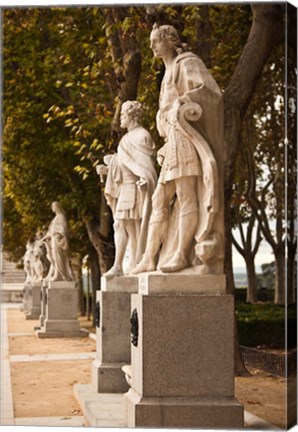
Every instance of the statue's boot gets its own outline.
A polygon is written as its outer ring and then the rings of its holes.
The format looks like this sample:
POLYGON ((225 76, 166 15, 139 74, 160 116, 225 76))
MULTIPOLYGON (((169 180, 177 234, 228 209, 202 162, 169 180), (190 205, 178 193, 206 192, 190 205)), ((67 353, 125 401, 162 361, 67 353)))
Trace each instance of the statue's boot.
POLYGON ((155 271, 156 267, 154 260, 152 260, 148 257, 144 256, 142 260, 140 262, 131 272, 132 275, 137 275, 141 273, 153 271, 155 271))
POLYGON ((185 256, 183 256, 180 252, 176 252, 173 257, 168 263, 163 266, 159 267, 162 272, 167 273, 176 272, 188 267, 190 265, 189 264, 185 256))
POLYGON ((113 266, 105 273, 102 275, 107 279, 115 277, 123 276, 123 269, 122 265, 125 253, 128 240, 128 236, 124 226, 119 220, 116 220, 114 224, 114 229, 115 251, 115 258, 113 266))
POLYGON ((122 268, 119 267, 114 265, 110 270, 103 274, 103 277, 107 278, 105 279, 110 279, 114 277, 116 277, 123 276, 123 272, 122 268))
POLYGON ((161 271, 165 273, 176 272, 184 269, 189 267, 189 263, 188 256, 190 249, 191 245, 193 241, 197 225, 198 218, 197 211, 194 211, 180 217, 179 224, 179 234, 178 249, 173 256, 169 262, 164 265, 160 267, 161 271))
POLYGON ((139 264, 132 270, 131 275, 135 275, 146 272, 155 271, 156 269, 155 257, 160 247, 161 243, 162 235, 164 227, 164 223, 159 221, 158 222, 154 222, 149 225, 149 231, 147 240, 147 244, 145 253, 139 264))

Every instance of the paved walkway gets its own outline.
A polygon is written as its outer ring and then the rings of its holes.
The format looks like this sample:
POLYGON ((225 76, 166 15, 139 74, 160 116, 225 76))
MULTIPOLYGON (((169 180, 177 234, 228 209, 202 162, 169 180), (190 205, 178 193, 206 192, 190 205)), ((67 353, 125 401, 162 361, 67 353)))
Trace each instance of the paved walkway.
MULTIPOLYGON (((0 420, 0 427, 15 425, 16 426, 56 426, 84 426, 85 420, 83 416, 48 417, 18 418, 14 418, 14 410, 10 368, 10 363, 16 362, 47 361, 76 360, 82 360, 95 358, 96 353, 70 353, 54 354, 28 355, 9 355, 8 331, 7 324, 7 309, 19 309, 20 304, 1 303, 1 388, 0 397, 1 401, 0 420)), ((32 333, 10 333, 9 336, 25 336, 32 335, 32 333)))
MULTIPOLYGON (((23 418, 14 418, 14 411, 10 369, 10 363, 16 362, 39 361, 83 360, 96 357, 96 353, 91 352, 77 353, 45 354, 33 355, 9 355, 8 333, 7 322, 7 309, 18 309, 21 304, 13 304, 5 303, 1 305, 1 395, 0 428, 11 425, 20 426, 46 426, 84 426, 85 420, 83 416, 45 417, 23 418)), ((121 395, 109 395, 97 394, 97 398, 101 400, 96 402, 96 413, 101 412, 101 417, 97 426, 102 427, 109 427, 114 426, 123 427, 122 410, 122 402, 121 395), (113 397, 111 402, 107 396, 113 397)), ((282 430, 277 427, 258 417, 246 411, 244 414, 246 427, 249 429, 259 430, 282 430)), ((31 333, 11 333, 10 336, 22 336, 31 335, 31 333)), ((77 389, 80 389, 80 385, 77 385, 77 389)))
POLYGON ((1 417, 0 424, 3 425, 14 425, 14 416, 13 403, 11 381, 10 369, 9 354, 8 337, 7 324, 7 309, 10 305, 1 304, 1 393, 0 397, 1 401, 1 408, 0 413, 1 417))

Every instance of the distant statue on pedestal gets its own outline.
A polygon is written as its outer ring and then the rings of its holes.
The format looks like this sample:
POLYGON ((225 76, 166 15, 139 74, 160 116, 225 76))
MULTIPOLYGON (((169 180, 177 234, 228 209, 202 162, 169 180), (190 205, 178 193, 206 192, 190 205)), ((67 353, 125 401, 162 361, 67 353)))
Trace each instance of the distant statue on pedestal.
POLYGON ((156 190, 154 194, 146 250, 142 260, 132 273, 136 274, 148 271, 153 271, 157 268, 166 273, 180 271, 189 267, 195 267, 197 274, 223 273, 224 243, 223 199, 223 105, 222 92, 200 58, 188 50, 187 46, 180 41, 177 31, 170 25, 159 26, 154 25, 151 35, 151 47, 155 57, 161 57, 166 67, 160 93, 160 104, 156 119, 158 132, 165 140, 165 145, 158 151, 158 162, 162 165, 156 190))
POLYGON ((59 202, 52 202, 52 210, 56 215, 50 225, 47 234, 41 239, 44 241, 47 248, 47 257, 51 263, 49 272, 45 280, 54 281, 72 281, 74 278, 69 262, 69 231, 65 213, 59 202))
POLYGON ((23 257, 23 262, 24 270, 26 275, 25 284, 29 284, 29 283, 33 282, 33 274, 32 267, 33 253, 34 243, 29 240, 28 240, 26 244, 26 251, 23 257))
POLYGON ((32 259, 31 266, 32 268, 33 280, 38 283, 41 282, 48 272, 49 270, 49 262, 46 256, 46 247, 43 240, 43 236, 41 232, 38 232, 35 237, 35 240, 33 244, 32 259))
POLYGON ((97 165, 97 173, 102 177, 107 174, 105 189, 105 194, 108 204, 112 210, 114 220, 115 260, 112 268, 103 275, 107 278, 123 275, 123 262, 127 246, 129 247, 130 264, 128 272, 136 266, 145 249, 149 219, 151 212, 151 198, 156 185, 157 177, 152 158, 155 145, 148 131, 141 126, 140 119, 142 112, 142 105, 136 101, 127 101, 122 105, 121 114, 121 127, 129 130, 120 140, 116 154, 104 156, 105 165, 97 165))

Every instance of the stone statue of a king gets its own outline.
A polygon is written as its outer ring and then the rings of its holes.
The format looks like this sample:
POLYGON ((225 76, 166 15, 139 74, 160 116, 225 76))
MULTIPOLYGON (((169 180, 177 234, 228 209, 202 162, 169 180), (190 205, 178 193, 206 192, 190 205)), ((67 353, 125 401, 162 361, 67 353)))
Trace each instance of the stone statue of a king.
POLYGON ((180 271, 191 267, 194 272, 200 274, 217 274, 223 272, 224 245, 223 194, 223 103, 222 92, 200 58, 189 51, 186 45, 182 43, 175 28, 168 25, 154 26, 150 38, 154 56, 162 59, 165 65, 165 74, 161 85, 159 110, 156 117, 158 131, 165 143, 158 153, 158 158, 161 168, 157 186, 153 196, 152 208, 146 250, 142 260, 132 273, 136 274, 157 269, 165 273, 180 271))
POLYGON ((140 260, 145 250, 149 218, 151 211, 151 198, 156 185, 157 176, 152 157, 155 145, 148 131, 141 126, 140 119, 143 111, 142 106, 138 101, 127 101, 122 104, 121 111, 121 127, 127 129, 127 133, 120 140, 116 154, 104 156, 105 165, 97 165, 97 172, 100 176, 107 175, 105 187, 105 195, 108 203, 112 210, 114 221, 115 259, 113 266, 104 276, 108 278, 123 275, 123 262, 128 245, 130 259, 128 273, 133 269, 140 260))

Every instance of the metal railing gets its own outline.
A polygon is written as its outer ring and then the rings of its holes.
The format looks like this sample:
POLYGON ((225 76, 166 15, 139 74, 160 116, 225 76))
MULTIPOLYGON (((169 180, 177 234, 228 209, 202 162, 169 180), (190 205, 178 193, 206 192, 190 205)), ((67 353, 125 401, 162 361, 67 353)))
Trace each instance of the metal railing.
POLYGON ((271 374, 284 377, 289 376, 296 374, 297 368, 297 351, 295 350, 287 354, 282 354, 274 353, 267 351, 260 350, 255 348, 240 346, 240 351, 244 364, 248 366, 252 367, 271 373, 271 374))

